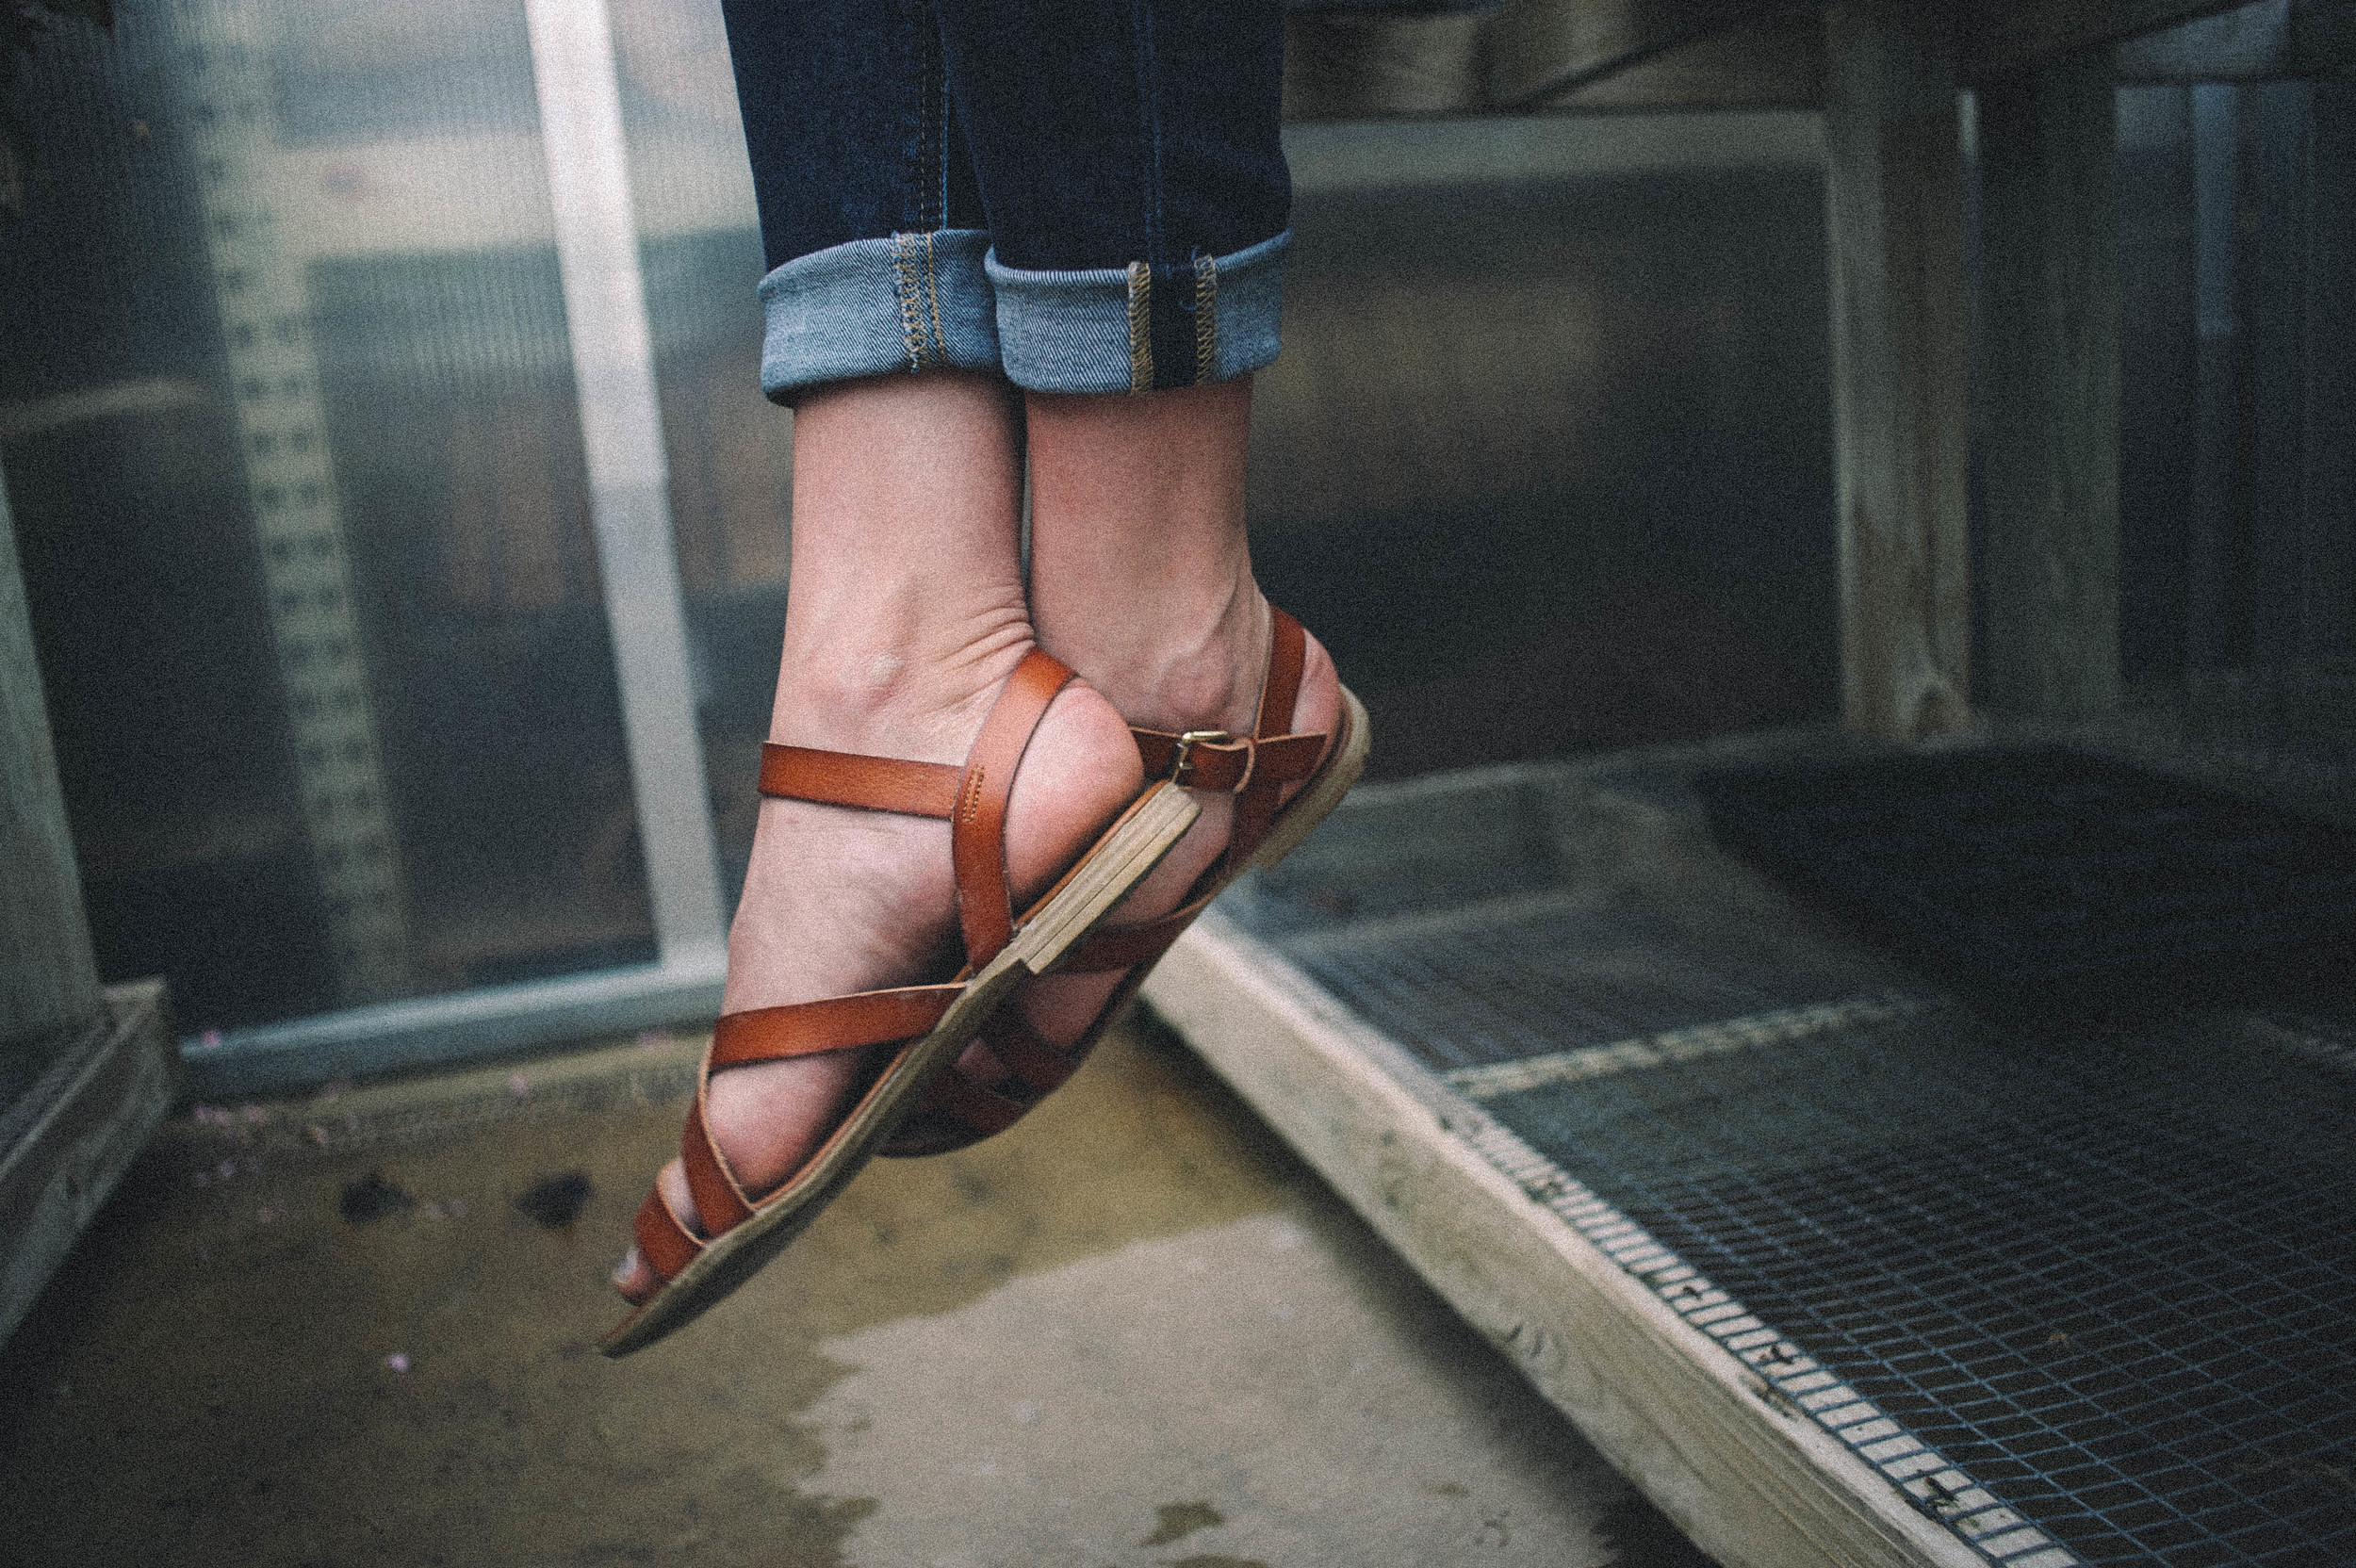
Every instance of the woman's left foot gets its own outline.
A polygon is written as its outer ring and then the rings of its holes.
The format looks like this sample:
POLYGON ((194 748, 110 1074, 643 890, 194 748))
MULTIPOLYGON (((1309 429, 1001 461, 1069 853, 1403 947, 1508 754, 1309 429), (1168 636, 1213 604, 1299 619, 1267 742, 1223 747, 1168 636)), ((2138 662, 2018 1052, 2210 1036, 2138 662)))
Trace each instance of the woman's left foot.
POLYGON ((889 1152, 916 1155, 960 1148, 1010 1124, 1075 1069, 1119 1005, 1193 915, 1240 867, 1264 840, 1278 814, 1326 768, 1340 742, 1342 692, 1329 657, 1287 616, 1284 656, 1271 662, 1267 649, 1277 619, 1261 604, 1264 634, 1252 642, 1236 639, 1259 672, 1249 697, 1212 708, 1213 721, 1188 723, 1166 717, 1180 709, 1146 697, 1137 704, 1160 722, 1138 721, 1142 745, 1157 754, 1152 766, 1166 771, 1172 766, 1170 738, 1193 731, 1221 730, 1233 735, 1297 738, 1251 752, 1252 767, 1239 767, 1235 746, 1205 746, 1195 755, 1204 773, 1221 774, 1219 784, 1192 792, 1204 809, 1192 832, 1062 969, 1029 983, 938 1084, 926 1105, 911 1118, 889 1152), (1269 698, 1284 703, 1284 711, 1261 714, 1257 710, 1269 698), (1287 689, 1263 692, 1259 683, 1274 676, 1287 689), (1254 776, 1262 781, 1257 792, 1243 789, 1254 776), (1233 847, 1238 863, 1221 864, 1233 847))

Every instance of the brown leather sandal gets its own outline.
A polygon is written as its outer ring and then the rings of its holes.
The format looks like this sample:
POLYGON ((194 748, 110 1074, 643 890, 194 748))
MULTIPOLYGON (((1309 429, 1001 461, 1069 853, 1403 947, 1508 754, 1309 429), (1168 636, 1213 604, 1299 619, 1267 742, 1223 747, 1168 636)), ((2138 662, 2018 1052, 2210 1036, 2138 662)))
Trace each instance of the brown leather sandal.
POLYGON ((1020 664, 985 721, 962 768, 774 744, 763 746, 762 794, 949 820, 966 965, 953 980, 726 1014, 717 1021, 682 1135, 682 1160, 701 1230, 672 1211, 657 1188, 640 1208, 632 1228, 642 1256, 663 1283, 599 1342, 608 1356, 625 1355, 671 1333, 732 1290, 796 1235, 865 1164, 899 1119, 1023 981, 1054 966, 1181 840, 1202 808, 1168 780, 1153 782, 1041 899, 1018 920, 1011 906, 1003 838, 1007 804, 1023 752, 1047 707, 1074 673, 1035 649, 1020 664), (897 1043, 898 1049, 875 1074, 844 1119, 797 1172, 766 1195, 747 1194, 707 1132, 705 1110, 712 1074, 745 1064, 897 1043))
POLYGON ((976 1074, 960 1059, 937 1076, 924 1099, 880 1152, 891 1157, 909 1157, 954 1152, 1010 1127, 1074 1072, 1141 987, 1155 963, 1219 894, 1252 866, 1273 868, 1332 812, 1363 773, 1370 745, 1370 727, 1364 706, 1345 686, 1337 734, 1274 732, 1293 713, 1306 660, 1306 634, 1295 617, 1272 607, 1269 660, 1252 736, 1237 738, 1221 731, 1163 732, 1132 727, 1148 774, 1192 790, 1224 792, 1236 796, 1230 844, 1175 910, 1142 925, 1102 929, 1078 943, 1055 968, 1059 974, 1129 972, 1076 1043, 1060 1047, 1043 1038, 1030 1023, 1014 994, 976 1037, 991 1059, 976 1074), (1303 788, 1279 808, 1284 785, 1305 781, 1303 788))

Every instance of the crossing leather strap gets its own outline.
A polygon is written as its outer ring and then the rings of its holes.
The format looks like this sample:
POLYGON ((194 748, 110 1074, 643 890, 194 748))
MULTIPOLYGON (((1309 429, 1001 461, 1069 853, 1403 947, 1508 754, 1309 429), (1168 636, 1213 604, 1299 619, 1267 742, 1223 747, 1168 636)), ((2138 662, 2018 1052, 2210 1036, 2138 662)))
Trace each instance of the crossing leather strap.
POLYGON ((1004 835, 1007 804, 1020 761, 1040 719, 1058 693, 1075 677, 1070 668, 1036 647, 1024 657, 992 708, 971 750, 958 786, 956 811, 952 818, 952 844, 960 920, 969 964, 977 970, 1006 945, 1013 936, 1013 907, 1007 877, 1004 835))
POLYGON ((1019 1008, 1006 1008, 995 1017, 980 1037, 992 1055, 1013 1075, 1011 1082, 1018 1082, 1031 1092, 1027 1099, 1035 1102, 1069 1080, 1080 1062, 1042 1037, 1019 1008))
POLYGON ((1030 1107, 1030 1102, 1006 1097, 976 1083, 963 1072, 948 1071, 934 1080, 927 1096, 928 1107, 948 1113, 970 1129, 985 1136, 1006 1130, 1016 1122, 1030 1107))
POLYGON ((680 1150, 682 1167, 697 1216, 707 1236, 720 1236, 751 1215, 754 1199, 744 1191, 710 1135, 705 1117, 709 1077, 707 1073, 689 1107, 682 1132, 680 1150))
POLYGON ((742 1010, 723 1016, 716 1023, 708 1057, 710 1070, 908 1039, 930 1032, 953 1004, 961 988, 954 983, 849 994, 810 1003, 742 1010))
POLYGON ((671 1212, 659 1188, 647 1196, 633 1219, 632 1231, 641 1257, 660 1280, 666 1282, 678 1276, 702 1249, 703 1243, 671 1212))

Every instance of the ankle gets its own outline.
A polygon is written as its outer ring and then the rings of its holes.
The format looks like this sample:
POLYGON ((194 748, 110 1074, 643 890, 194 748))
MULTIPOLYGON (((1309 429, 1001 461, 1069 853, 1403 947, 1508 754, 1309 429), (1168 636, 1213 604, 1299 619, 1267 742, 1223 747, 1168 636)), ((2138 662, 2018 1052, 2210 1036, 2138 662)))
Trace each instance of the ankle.
POLYGON ((1156 729, 1250 728, 1265 673, 1268 635, 1268 607, 1246 569, 1239 579, 1167 588, 1121 609, 1097 608, 1039 596, 1038 622, 1042 646, 1079 670, 1132 725, 1156 729))
POLYGON ((955 613, 905 616, 882 614, 795 620, 791 613, 770 733, 772 740, 785 743, 948 762, 960 760, 1004 682, 1036 641, 1019 597, 1010 603, 978 604, 955 613))

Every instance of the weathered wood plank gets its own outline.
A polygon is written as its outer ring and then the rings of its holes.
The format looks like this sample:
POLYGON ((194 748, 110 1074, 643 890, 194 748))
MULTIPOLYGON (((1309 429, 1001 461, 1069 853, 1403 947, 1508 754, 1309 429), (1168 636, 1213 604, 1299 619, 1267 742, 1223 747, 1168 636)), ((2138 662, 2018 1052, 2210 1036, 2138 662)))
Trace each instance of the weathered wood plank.
MULTIPOLYGON (((2307 362, 2316 347, 2311 338, 2309 224, 2317 173, 2312 85, 2276 82, 2234 90, 2238 166, 2234 273, 2238 329, 2234 440, 2243 466, 2230 514, 2243 585, 2250 662, 2279 667, 2315 659, 2331 646, 2316 634, 2346 608, 2309 596, 2315 568, 2329 559, 2328 533, 2311 531, 2305 482, 2310 440, 2307 362)), ((2326 423, 2313 433, 2338 445, 2348 440, 2348 416, 2345 408, 2314 411, 2326 423)), ((2317 279, 2326 294, 2346 293, 2347 278, 2317 279)))
POLYGON ((2306 569, 2303 578, 2309 658, 2343 659, 2356 656, 2356 441, 2350 440, 2348 410, 2356 407, 2356 308, 2348 281, 2356 277, 2356 81, 2316 83, 2312 116, 2314 141, 2307 245, 2304 418, 2306 425, 2302 481, 2306 569))
POLYGON ((1622 71, 1652 56, 1755 17, 1759 8, 1736 0, 1511 0, 1486 23, 1485 100, 1500 108, 1531 105, 1622 71))
POLYGON ((0 1049, 87 1027, 99 1015, 99 988, 72 840, 67 825, 4 478, 0 476, 0 1049))
POLYGON ((2115 95, 2108 55, 2100 51, 2049 63, 1979 89, 1982 326, 1987 379, 1982 409, 1984 645, 1977 659, 1980 696, 1988 706, 2025 715, 2069 718, 2111 711, 2119 698, 2119 276, 2115 184, 2115 95))
POLYGON ((1283 113, 1288 122, 1479 113, 1486 106, 1480 70, 1482 16, 1458 13, 1421 15, 1329 11, 1294 14, 1286 18, 1283 113))
POLYGON ((2116 48, 2113 63, 2121 84, 2184 84, 2203 82, 2253 81, 2346 74, 2356 70, 2356 0, 2264 0, 2255 4, 2126 41, 2116 48))
POLYGON ((166 987, 158 979, 107 988, 101 1020, 85 1039, 57 1061, 27 1100, 0 1115, 0 1342, 12 1332, 66 1254, 114 1188, 175 1098, 178 1058, 172 1044, 166 987))
POLYGON ((1811 1422, 1770 1404, 1764 1384, 1555 1215, 1525 1195, 1443 1122, 1443 1113, 1377 1065, 1388 1043, 1375 1041, 1317 989, 1212 915, 1185 936, 1152 976, 1144 995, 1350 1204, 1699 1545, 1730 1568, 1897 1568, 1897 1564, 1959 1568, 1984 1560, 1910 1509, 1864 1461, 1811 1422))
MULTIPOLYGON (((1292 120, 1322 120, 1425 115, 1814 106, 1822 78, 1823 5, 1805 0, 1762 6, 1733 0, 1510 0, 1490 14, 1310 11, 1287 19, 1285 113, 1292 120)), ((2356 0, 2274 0, 2241 8, 2213 0, 1951 0, 1893 9, 1918 30, 1946 33, 1955 41, 1958 81, 1994 82, 2066 57, 2115 47, 2119 80, 2131 82, 2247 80, 2338 74, 2356 69, 2356 0)))
POLYGON ((1966 384, 1959 155, 1953 38, 1938 18, 1893 0, 1840 0, 1826 8, 1828 203, 1837 517, 1840 544, 1844 723, 1864 734, 1901 741, 1952 731, 1968 722, 1970 612, 1965 506, 1966 384))

